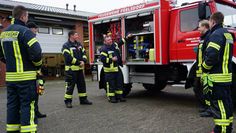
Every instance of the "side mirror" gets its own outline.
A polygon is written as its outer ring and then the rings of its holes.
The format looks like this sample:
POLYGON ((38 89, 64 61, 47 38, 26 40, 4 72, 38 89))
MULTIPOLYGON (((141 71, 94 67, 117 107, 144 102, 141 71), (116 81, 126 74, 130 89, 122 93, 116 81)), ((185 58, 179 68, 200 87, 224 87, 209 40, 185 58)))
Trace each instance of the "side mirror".
POLYGON ((206 2, 199 2, 198 9, 198 15, 200 20, 206 19, 206 6, 207 6, 206 2))

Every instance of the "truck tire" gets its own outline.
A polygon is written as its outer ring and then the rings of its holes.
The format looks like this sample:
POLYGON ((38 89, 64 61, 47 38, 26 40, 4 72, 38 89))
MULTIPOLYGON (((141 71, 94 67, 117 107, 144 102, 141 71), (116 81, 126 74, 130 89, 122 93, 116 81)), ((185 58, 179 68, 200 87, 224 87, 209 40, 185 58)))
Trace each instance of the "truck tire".
POLYGON ((167 81, 165 80, 161 81, 158 81, 158 84, 143 84, 144 88, 149 91, 153 91, 158 92, 162 90, 166 87, 167 83, 167 81))

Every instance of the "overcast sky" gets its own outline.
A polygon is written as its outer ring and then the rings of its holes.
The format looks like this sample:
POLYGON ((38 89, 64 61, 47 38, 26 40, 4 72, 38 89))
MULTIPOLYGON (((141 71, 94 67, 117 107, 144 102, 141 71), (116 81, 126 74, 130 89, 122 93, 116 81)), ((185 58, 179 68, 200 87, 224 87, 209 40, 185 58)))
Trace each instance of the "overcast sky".
MULTIPOLYGON (((77 10, 86 11, 90 12, 99 13, 111 10, 122 7, 136 4, 144 2, 146 0, 14 0, 24 2, 33 3, 37 4, 50 6, 64 8, 66 7, 66 3, 68 3, 70 9, 73 9, 73 5, 75 5, 77 6, 77 10)), ((184 2, 188 2, 195 1, 197 0, 178 0, 178 4, 184 2)))

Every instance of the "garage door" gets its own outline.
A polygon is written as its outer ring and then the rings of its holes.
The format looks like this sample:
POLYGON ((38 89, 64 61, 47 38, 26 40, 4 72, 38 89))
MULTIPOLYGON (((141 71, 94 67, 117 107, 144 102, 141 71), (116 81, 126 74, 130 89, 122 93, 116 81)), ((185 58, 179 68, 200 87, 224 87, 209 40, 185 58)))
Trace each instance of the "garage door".
POLYGON ((61 53, 61 49, 63 44, 68 40, 68 35, 69 29, 65 28, 61 28, 45 27, 40 27, 39 29, 39 33, 37 34, 37 38, 41 46, 43 54, 44 53, 61 53))

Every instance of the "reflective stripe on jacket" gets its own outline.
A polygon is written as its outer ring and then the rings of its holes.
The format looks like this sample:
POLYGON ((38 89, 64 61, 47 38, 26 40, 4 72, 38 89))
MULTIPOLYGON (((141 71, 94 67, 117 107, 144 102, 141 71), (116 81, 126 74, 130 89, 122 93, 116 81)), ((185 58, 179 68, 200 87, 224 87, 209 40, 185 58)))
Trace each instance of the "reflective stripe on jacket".
POLYGON ((212 81, 215 82, 226 84, 231 84, 232 82, 232 65, 233 45, 233 36, 226 30, 228 29, 223 28, 222 25, 217 25, 212 28, 210 38, 209 36, 209 41, 208 41, 206 50, 204 54, 203 62, 202 64, 203 72, 208 74, 211 75, 211 78, 216 80, 212 81))
POLYGON ((87 60, 86 52, 84 48, 81 44, 82 43, 76 42, 67 41, 63 46, 62 49, 62 53, 64 57, 65 61, 65 71, 66 71, 70 70, 75 71, 83 70, 84 68, 80 66, 80 61, 84 61, 85 64, 87 60))
POLYGON ((6 81, 18 81, 35 80, 36 78, 36 71, 41 67, 42 63, 42 51, 40 45, 35 37, 35 35, 30 29, 25 26, 24 22, 21 21, 16 19, 13 19, 12 24, 3 31, 0 36, 1 43, 0 52, 0 60, 6 63, 6 81))

